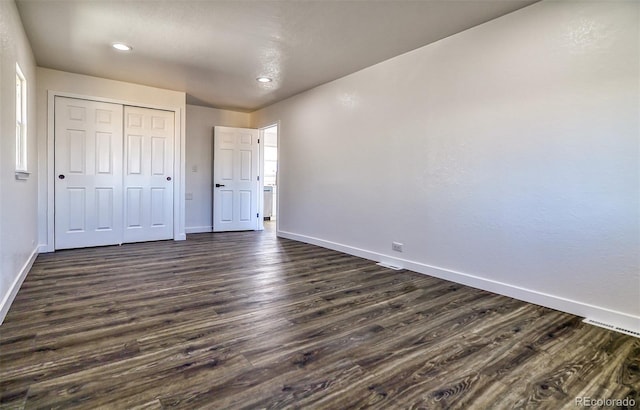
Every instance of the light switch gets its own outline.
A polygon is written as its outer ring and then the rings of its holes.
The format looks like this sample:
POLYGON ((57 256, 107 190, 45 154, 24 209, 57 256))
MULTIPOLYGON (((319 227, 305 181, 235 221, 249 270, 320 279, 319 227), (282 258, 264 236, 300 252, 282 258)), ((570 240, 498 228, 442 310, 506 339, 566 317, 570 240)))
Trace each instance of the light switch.
POLYGON ((192 168, 192 172, 198 172, 198 167, 197 165, 193 165, 192 168))
POLYGON ((186 198, 184 199, 189 200, 193 200, 193 193, 186 193, 186 198))

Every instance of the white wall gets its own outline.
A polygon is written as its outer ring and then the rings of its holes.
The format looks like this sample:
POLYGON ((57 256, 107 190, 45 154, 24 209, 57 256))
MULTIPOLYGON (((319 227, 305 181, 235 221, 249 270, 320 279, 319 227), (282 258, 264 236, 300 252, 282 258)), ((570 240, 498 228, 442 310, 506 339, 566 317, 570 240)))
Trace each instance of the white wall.
POLYGON ((15 5, 14 1, 0 1, 0 231, 0 324, 4 318, 14 297, 37 254, 37 204, 38 168, 36 148, 35 103, 36 77, 35 61, 15 5), (15 173, 16 97, 15 93, 16 63, 18 63, 27 81, 27 108, 28 170, 33 174, 26 180, 16 180, 15 173))
POLYGON ((174 152, 179 163, 176 168, 174 177, 176 198, 174 202, 174 216, 178 221, 174 234, 175 239, 185 239, 184 223, 185 219, 184 200, 185 178, 184 174, 185 152, 186 97, 185 93, 94 77, 37 67, 37 108, 39 179, 38 211, 40 251, 53 251, 53 155, 52 136, 48 135, 50 120, 48 111, 52 93, 92 97, 128 104, 133 104, 153 108, 169 109, 177 111, 176 121, 179 125, 178 146, 174 152))
POLYGON ((241 127, 248 127, 250 122, 250 115, 246 113, 196 106, 187 104, 186 149, 186 233, 210 232, 212 228, 212 192, 213 126, 241 127))
POLYGON ((254 128, 280 121, 279 235, 326 246, 376 260, 385 260, 419 271, 640 331, 639 124, 639 2, 546 2, 540 3, 327 84, 251 114, 254 128), (403 242, 404 253, 391 252, 391 241, 403 242))

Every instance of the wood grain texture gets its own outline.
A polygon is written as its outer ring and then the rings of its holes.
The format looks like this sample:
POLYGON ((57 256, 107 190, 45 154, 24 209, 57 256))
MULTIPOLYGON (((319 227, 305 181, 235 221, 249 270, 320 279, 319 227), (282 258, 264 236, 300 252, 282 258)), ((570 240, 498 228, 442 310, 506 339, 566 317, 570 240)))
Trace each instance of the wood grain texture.
POLYGON ((577 396, 605 399, 631 398, 640 403, 640 339, 583 324, 578 317, 408 271, 390 271, 367 260, 276 237, 269 231, 189 235, 186 242, 167 241, 64 251, 39 256, 0 329, 0 408, 113 408, 117 409, 206 408, 316 408, 533 409, 574 408, 577 396))

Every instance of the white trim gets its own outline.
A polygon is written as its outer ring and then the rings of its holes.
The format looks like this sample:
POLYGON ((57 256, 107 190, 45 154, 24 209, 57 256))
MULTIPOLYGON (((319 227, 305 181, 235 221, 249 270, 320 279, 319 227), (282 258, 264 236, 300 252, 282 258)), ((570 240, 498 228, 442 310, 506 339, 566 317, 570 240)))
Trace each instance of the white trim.
POLYGON ((55 248, 54 235, 55 235, 54 226, 54 219, 55 203, 54 199, 55 185, 55 176, 54 178, 55 168, 54 160, 55 154, 55 104, 55 95, 64 95, 48 89, 47 94, 48 101, 47 102, 47 172, 46 176, 47 186, 47 208, 46 212, 47 216, 46 224, 47 240, 46 246, 47 246, 46 252, 54 252, 55 248))
POLYGON ((177 188, 174 183, 174 208, 173 206, 174 215, 173 219, 174 225, 174 241, 186 240, 186 235, 184 226, 185 218, 185 203, 186 173, 182 171, 186 165, 186 120, 183 122, 183 113, 186 117, 186 109, 184 113, 181 108, 174 108, 175 125, 174 136, 174 181, 179 181, 177 188))
POLYGON ((55 180, 54 170, 55 136, 55 96, 118 104, 125 106, 130 106, 170 111, 174 112, 175 123, 174 148, 174 189, 174 203, 173 240, 187 240, 184 228, 184 192, 186 183, 185 174, 182 170, 186 163, 186 125, 182 115, 186 114, 180 107, 172 106, 163 106, 151 104, 143 104, 110 98, 83 95, 53 90, 47 90, 47 173, 46 177, 47 183, 47 219, 46 223, 47 237, 47 245, 40 245, 40 249, 45 248, 44 252, 55 252, 54 233, 54 212, 55 204, 54 200, 55 180))
MULTIPOLYGON (((262 210, 261 215, 264 215, 264 145, 265 141, 264 134, 265 129, 276 127, 277 129, 277 144, 278 168, 276 183, 277 194, 280 195, 279 181, 278 181, 280 174, 280 134, 281 136, 280 120, 263 127, 258 128, 260 132, 260 138, 262 142, 259 147, 260 157, 260 167, 261 179, 259 200, 263 204, 258 208, 262 210)), ((259 230, 264 230, 264 217, 260 217, 259 230)), ((276 214, 276 232, 278 232, 278 214, 276 214)), ((279 208, 275 209, 279 212, 279 208)))
MULTIPOLYGON (((27 80, 18 63, 16 61, 16 77, 20 84, 20 120, 17 119, 18 113, 16 109, 16 127, 20 128, 20 135, 16 135, 16 153, 15 163, 16 179, 25 180, 29 178, 30 172, 28 172, 28 159, 29 155, 28 150, 28 114, 27 110, 28 106, 28 99, 27 80)), ((18 104, 16 100, 16 108, 18 104)))
POLYGON ((19 273, 12 284, 9 290, 0 303, 0 324, 2 324, 21 286, 34 263, 38 254, 38 247, 32 251, 30 256, 23 266, 19 273))
POLYGON ((197 233, 208 233, 212 232, 213 227, 211 226, 196 226, 194 227, 186 227, 185 230, 186 234, 197 233))
POLYGON ((277 236, 323 247, 378 262, 399 266, 405 269, 503 295, 527 302, 543 306, 598 321, 635 331, 640 333, 640 317, 594 305, 549 294, 511 284, 501 282, 465 273, 426 264, 390 256, 375 252, 313 237, 278 230, 277 236))
POLYGON ((264 135, 266 127, 257 129, 259 130, 259 141, 262 141, 258 145, 259 166, 258 167, 259 178, 258 191, 258 212, 260 216, 258 219, 256 230, 260 231, 264 230, 264 145, 265 139, 264 135))

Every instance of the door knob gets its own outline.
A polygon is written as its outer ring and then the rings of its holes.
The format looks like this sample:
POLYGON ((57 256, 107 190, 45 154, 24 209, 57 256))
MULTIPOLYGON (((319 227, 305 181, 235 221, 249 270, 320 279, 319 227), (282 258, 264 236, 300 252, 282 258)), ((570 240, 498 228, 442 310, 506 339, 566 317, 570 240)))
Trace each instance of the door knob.
POLYGON ((217 183, 216 182, 215 187, 220 188, 218 187, 223 187, 226 185, 217 183))
POLYGON ((172 179, 169 175, 166 179, 167 181, 171 181, 172 179))
POLYGON ((64 174, 60 174, 59 176, 58 174, 58 178, 62 180, 65 179, 65 175, 64 174))

